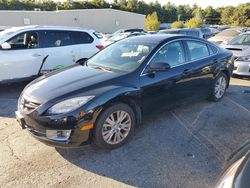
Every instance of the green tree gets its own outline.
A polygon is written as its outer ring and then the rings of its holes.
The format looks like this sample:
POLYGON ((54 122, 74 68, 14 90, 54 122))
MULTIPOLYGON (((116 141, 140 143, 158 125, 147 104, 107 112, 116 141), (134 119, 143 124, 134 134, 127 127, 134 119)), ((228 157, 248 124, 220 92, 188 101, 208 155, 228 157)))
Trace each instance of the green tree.
POLYGON ((220 13, 216 11, 218 10, 213 9, 213 7, 211 6, 209 6, 205 8, 204 11, 204 16, 206 23, 211 24, 218 24, 220 20, 220 13))
POLYGON ((160 25, 160 23, 158 19, 157 13, 155 12, 153 12, 153 13, 146 16, 145 25, 146 30, 150 31, 154 31, 159 29, 160 25))
POLYGON ((171 28, 184 28, 184 25, 182 21, 176 21, 171 24, 171 28))
POLYGON ((127 2, 127 6, 126 6, 128 11, 132 12, 136 12, 136 11, 138 8, 138 0, 128 0, 127 2))
POLYGON ((187 22, 186 22, 185 26, 188 28, 197 28, 202 27, 203 23, 198 21, 197 20, 196 18, 192 18, 187 22))
POLYGON ((177 10, 176 6, 172 4, 169 2, 163 6, 164 15, 163 16, 163 22, 170 23, 171 23, 177 20, 177 10))
POLYGON ((250 27, 250 3, 246 3, 248 4, 242 4, 237 7, 234 11, 233 16, 231 18, 231 24, 236 26, 249 27, 250 27))
POLYGON ((231 25, 232 23, 232 18, 234 10, 235 10, 233 6, 228 6, 224 8, 221 13, 221 23, 225 25, 231 25))

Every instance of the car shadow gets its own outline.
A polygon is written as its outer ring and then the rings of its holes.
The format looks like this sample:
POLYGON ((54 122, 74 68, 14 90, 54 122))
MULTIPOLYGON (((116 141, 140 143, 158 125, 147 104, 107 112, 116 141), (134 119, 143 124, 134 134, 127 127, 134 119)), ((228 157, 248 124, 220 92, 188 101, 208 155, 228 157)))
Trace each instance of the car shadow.
POLYGON ((202 101, 198 100, 193 102, 169 111, 163 111, 157 114, 152 114, 146 117, 143 125, 136 130, 136 135, 124 146, 114 150, 102 150, 92 145, 77 149, 64 149, 56 148, 56 151, 65 159, 85 171, 91 172, 103 177, 107 177, 125 184, 138 187, 213 187, 215 182, 222 170, 231 154, 239 148, 247 139, 250 132, 249 123, 250 119, 249 112, 250 102, 248 93, 243 92, 250 89, 250 86, 231 85, 225 97, 221 102, 215 103, 204 100, 202 101), (238 121, 236 117, 238 117, 243 121, 238 121))
POLYGON ((203 147, 200 144, 196 139, 192 139, 192 135, 189 134, 184 127, 179 124, 173 116, 170 110, 160 114, 147 116, 143 125, 137 128, 136 133, 128 143, 122 147, 114 150, 103 150, 93 145, 77 149, 64 149, 56 148, 56 150, 63 158, 84 170, 96 174, 100 176, 107 177, 125 184, 137 187, 208 187, 212 187, 214 183, 212 180, 216 178, 220 171, 221 164, 216 158, 203 147), (204 186, 201 182, 205 183, 208 186, 204 186))

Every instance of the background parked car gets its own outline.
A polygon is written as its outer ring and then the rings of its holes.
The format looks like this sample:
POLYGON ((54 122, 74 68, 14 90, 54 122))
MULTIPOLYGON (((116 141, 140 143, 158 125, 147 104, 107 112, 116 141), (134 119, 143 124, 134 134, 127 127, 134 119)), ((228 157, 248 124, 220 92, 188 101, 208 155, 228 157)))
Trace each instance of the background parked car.
POLYGON ((107 34, 104 36, 108 39, 115 36, 116 35, 120 34, 121 33, 127 33, 142 32, 147 32, 143 29, 137 28, 131 28, 127 29, 120 29, 115 32, 111 34, 107 34))
POLYGON ((225 48, 233 52, 234 58, 235 59, 234 68, 233 74, 238 75, 246 76, 250 76, 250 32, 246 32, 239 35, 232 39, 228 44, 229 45, 222 46, 225 48))
POLYGON ((0 32, 9 28, 11 27, 5 26, 0 26, 0 32))
POLYGON ((209 28, 205 28, 189 29, 186 28, 182 29, 172 29, 160 30, 158 33, 164 34, 162 33, 169 34, 182 34, 190 36, 193 36, 206 39, 207 39, 214 35, 213 34, 209 28))
POLYGON ((119 40, 123 40, 122 39, 131 37, 135 36, 146 35, 146 33, 142 32, 131 32, 133 33, 129 32, 124 32, 126 33, 119 33, 110 38, 103 43, 104 46, 107 46, 119 40))
POLYGON ((209 41, 219 45, 224 45, 226 44, 233 39, 233 38, 241 33, 240 29, 236 28, 232 28, 234 29, 228 29, 224 30, 212 37, 208 39, 209 41))
POLYGON ((83 61, 86 58, 88 58, 103 48, 103 47, 97 36, 93 30, 87 30, 79 28, 44 26, 28 26, 26 27, 16 27, 5 30, 0 33, 0 82, 10 82, 25 79, 30 79, 37 76, 42 73, 45 73, 83 61))

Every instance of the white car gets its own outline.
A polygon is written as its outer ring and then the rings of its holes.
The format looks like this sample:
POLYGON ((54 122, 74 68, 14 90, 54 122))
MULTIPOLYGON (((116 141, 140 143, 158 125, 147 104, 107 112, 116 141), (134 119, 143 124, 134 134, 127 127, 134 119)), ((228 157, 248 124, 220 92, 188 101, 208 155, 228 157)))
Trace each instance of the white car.
POLYGON ((78 28, 61 27, 53 26, 27 26, 25 27, 14 27, 0 32, 0 83, 11 82, 22 80, 31 79, 48 72, 77 63, 84 61, 103 48, 103 46, 97 36, 95 31, 78 28))

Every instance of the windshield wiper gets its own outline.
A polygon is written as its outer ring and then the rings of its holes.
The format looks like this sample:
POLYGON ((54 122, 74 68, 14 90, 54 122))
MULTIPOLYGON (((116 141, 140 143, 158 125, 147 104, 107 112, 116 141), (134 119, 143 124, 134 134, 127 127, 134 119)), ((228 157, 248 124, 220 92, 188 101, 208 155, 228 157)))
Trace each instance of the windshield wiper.
POLYGON ((99 69, 105 71, 110 71, 108 72, 112 71, 112 69, 108 67, 102 66, 93 66, 93 68, 99 69))

